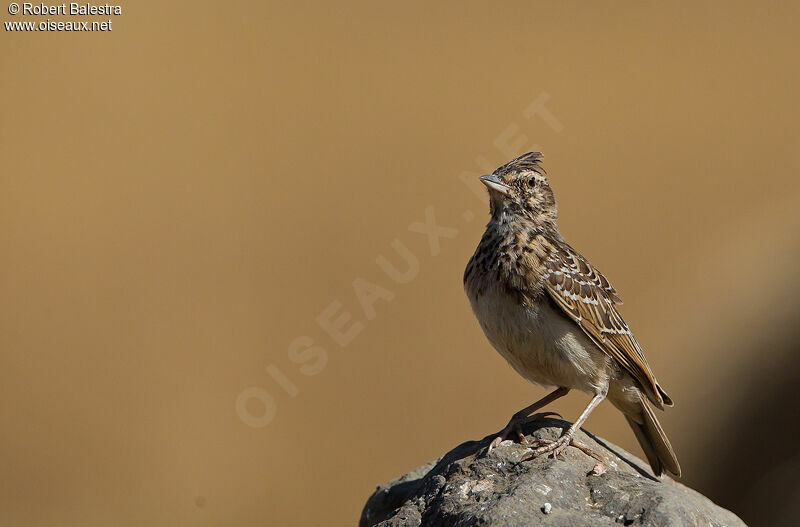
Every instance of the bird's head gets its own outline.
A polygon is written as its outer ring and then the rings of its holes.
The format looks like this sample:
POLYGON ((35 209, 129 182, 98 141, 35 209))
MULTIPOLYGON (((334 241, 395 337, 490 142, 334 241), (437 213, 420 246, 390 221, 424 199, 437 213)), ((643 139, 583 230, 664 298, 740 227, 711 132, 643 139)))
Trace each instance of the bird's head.
POLYGON ((481 176, 480 180, 489 189, 490 203, 490 210, 493 218, 506 220, 525 219, 543 227, 549 226, 556 227, 557 211, 554 195, 545 176, 545 172, 539 163, 543 157, 540 152, 529 152, 496 169, 492 174, 481 176))

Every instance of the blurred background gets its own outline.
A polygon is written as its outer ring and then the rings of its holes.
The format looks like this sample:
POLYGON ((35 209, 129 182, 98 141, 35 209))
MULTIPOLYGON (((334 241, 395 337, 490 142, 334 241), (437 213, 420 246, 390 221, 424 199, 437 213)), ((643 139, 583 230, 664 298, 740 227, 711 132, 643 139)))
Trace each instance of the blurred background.
MULTIPOLYGON (((514 373, 485 340, 463 294, 461 276, 488 219, 487 198, 474 179, 524 151, 540 149, 559 203, 563 235, 611 279, 625 301, 623 311, 660 380, 677 404, 661 417, 683 465, 685 482, 755 525, 791 525, 798 512, 797 450, 800 319, 800 127, 797 4, 617 2, 610 4, 509 2, 381 3, 166 2, 123 2, 123 15, 82 18, 113 21, 111 33, 3 32, 0 65, 0 347, 0 507, 4 525, 353 525, 375 485, 398 476, 461 443, 500 430, 512 413, 545 393, 514 373)), ((587 429, 641 456, 632 432, 609 404, 590 418, 587 429)), ((574 392, 553 407, 573 420, 589 399, 574 392)), ((76 20, 70 17, 9 15, 3 7, 2 21, 76 20)))

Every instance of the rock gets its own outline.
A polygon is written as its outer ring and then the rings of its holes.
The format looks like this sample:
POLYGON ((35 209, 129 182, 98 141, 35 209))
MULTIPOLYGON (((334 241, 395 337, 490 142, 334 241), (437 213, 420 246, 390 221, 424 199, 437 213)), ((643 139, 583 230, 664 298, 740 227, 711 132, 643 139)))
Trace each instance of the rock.
MULTIPOLYGON (((359 527, 428 527, 494 525, 506 527, 535 525, 572 527, 589 526, 744 526, 743 522, 732 513, 718 506, 702 495, 665 476, 660 480, 652 476, 646 463, 613 445, 581 431, 575 439, 605 457, 606 461, 599 468, 597 460, 574 447, 568 447, 557 459, 547 456, 525 461, 519 461, 529 449, 521 444, 505 441, 487 456, 486 448, 493 437, 461 444, 442 457, 377 488, 365 505, 359 527)), ((570 424, 560 420, 544 419, 525 429, 527 439, 557 439, 570 424)))

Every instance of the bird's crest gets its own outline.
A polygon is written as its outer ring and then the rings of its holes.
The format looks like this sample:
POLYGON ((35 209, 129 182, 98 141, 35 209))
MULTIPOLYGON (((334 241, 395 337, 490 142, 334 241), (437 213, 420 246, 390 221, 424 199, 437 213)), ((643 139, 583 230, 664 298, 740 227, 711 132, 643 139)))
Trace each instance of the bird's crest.
POLYGON ((526 170, 531 170, 543 175, 546 173, 544 169, 539 163, 544 157, 541 152, 528 152, 512 160, 498 168, 495 173, 499 175, 504 175, 510 172, 526 170))

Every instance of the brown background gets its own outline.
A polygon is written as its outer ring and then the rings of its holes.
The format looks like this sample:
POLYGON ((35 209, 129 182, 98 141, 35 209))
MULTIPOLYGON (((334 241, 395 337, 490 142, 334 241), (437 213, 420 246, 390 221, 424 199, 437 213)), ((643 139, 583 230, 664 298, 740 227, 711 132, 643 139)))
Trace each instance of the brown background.
MULTIPOLYGON (((520 379, 488 345, 470 311, 460 278, 485 224, 487 208, 458 177, 464 172, 479 173, 537 145, 544 151, 566 238, 610 277, 626 301, 623 312, 643 344, 652 367, 678 404, 662 417, 683 465, 686 481, 755 524, 788 524, 800 491, 790 474, 800 466, 796 447, 799 316, 800 128, 797 7, 721 2, 574 4, 507 2, 295 5, 193 1, 125 3, 110 33, 2 33, 0 145, 0 345, 0 523, 7 525, 353 525, 373 488, 462 442, 499 430, 511 413, 544 393, 520 379), (251 386, 274 398, 276 415, 265 428, 248 427, 236 411, 236 398, 251 386), (336 300, 364 329, 342 348, 314 320, 336 300), (376 265, 378 254, 402 265, 390 243, 397 238, 419 259, 419 274, 407 284, 395 284, 376 265), (327 364, 310 377, 286 354, 291 341, 305 335, 327 351, 327 364), (407 230, 431 206, 439 224, 459 229, 433 257, 424 235, 407 230), (359 276, 392 292, 393 300, 375 302, 376 318, 367 321, 350 284, 359 276), (540 96, 555 120, 524 113, 540 96), (293 397, 269 375, 276 367, 295 388, 293 397)), ((634 437, 611 405, 603 405, 586 428, 639 454, 634 437)), ((573 419, 588 398, 576 392, 554 407, 573 419)), ((2 20, 41 20, 46 17, 10 17, 3 6, 2 20)), ((245 410, 256 416, 265 409, 251 400, 245 410)))

